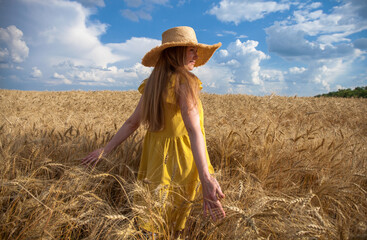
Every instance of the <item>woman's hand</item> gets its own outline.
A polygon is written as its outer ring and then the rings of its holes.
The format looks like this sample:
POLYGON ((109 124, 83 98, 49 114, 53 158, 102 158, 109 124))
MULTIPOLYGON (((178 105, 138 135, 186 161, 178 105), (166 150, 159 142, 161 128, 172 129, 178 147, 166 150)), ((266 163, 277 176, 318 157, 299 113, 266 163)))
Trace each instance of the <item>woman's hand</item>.
POLYGON ((104 152, 104 148, 100 148, 90 153, 83 159, 82 160, 82 164, 85 165, 89 166, 89 165, 93 164, 93 168, 104 156, 105 158, 106 153, 104 152))
POLYGON ((113 151, 113 149, 119 145, 129 137, 140 125, 141 121, 142 101, 142 97, 141 97, 137 106, 134 112, 126 121, 119 130, 107 144, 106 144, 104 148, 101 148, 89 153, 89 155, 82 159, 82 164, 87 165, 93 164, 93 167, 103 158, 113 151))
POLYGON ((203 204, 204 215, 205 217, 208 213, 212 217, 213 221, 219 220, 225 217, 225 213, 220 202, 220 199, 224 198, 225 196, 222 192, 222 191, 219 184, 216 179, 212 176, 209 177, 209 178, 203 181, 202 182, 203 204))

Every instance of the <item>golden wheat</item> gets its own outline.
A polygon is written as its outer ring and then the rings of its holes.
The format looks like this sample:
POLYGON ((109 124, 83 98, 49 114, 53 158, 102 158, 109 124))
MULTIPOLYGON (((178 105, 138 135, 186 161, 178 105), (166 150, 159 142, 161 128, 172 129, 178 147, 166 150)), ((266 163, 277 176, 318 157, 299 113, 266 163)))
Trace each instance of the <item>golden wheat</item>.
MULTIPOLYGON (((218 179, 226 196, 222 202, 227 215, 223 221, 213 222, 202 214, 201 195, 192 203, 193 209, 188 219, 187 228, 180 234, 183 239, 367 239, 367 99, 308 98, 294 97, 202 94, 208 151, 218 179)), ((173 226, 168 226, 163 215, 158 213, 168 202, 164 189, 154 193, 143 187, 149 181, 137 182, 136 177, 145 129, 142 127, 95 168, 85 168, 79 161, 89 152, 106 144, 132 112, 140 96, 137 91, 119 92, 108 91, 88 92, 81 91, 63 92, 31 92, 7 90, 0 90, 0 190, 1 194, 0 239, 151 239, 155 238, 174 239, 173 226), (139 218, 149 222, 162 231, 155 235, 143 232, 136 223, 139 218), (138 198, 144 202, 133 201, 138 198)))

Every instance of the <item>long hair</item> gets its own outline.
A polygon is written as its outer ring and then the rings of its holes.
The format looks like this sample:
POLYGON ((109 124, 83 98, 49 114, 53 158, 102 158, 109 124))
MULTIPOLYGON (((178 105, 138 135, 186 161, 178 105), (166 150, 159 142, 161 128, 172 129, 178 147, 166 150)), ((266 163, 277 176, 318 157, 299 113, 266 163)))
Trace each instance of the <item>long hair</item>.
POLYGON ((161 131, 164 127, 164 100, 167 95, 167 86, 172 74, 176 74, 175 84, 176 106, 180 97, 187 99, 196 105, 198 97, 198 82, 195 75, 189 72, 184 66, 186 54, 186 47, 173 47, 163 50, 153 70, 146 83, 143 95, 143 99, 142 122, 145 123, 150 131, 161 131))

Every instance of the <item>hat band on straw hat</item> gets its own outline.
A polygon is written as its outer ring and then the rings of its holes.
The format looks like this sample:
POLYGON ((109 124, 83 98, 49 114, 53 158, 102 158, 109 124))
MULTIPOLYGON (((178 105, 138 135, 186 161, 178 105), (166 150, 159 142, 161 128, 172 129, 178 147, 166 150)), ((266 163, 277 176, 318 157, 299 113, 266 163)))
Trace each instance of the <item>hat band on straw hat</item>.
POLYGON ((170 47, 183 46, 194 46, 198 48, 198 59, 196 62, 195 67, 203 65, 209 60, 214 53, 221 45, 221 43, 210 45, 198 43, 194 29, 190 27, 182 26, 184 27, 177 27, 166 30, 162 35, 162 44, 152 49, 147 53, 145 55, 142 60, 142 65, 149 67, 154 67, 160 56, 161 52, 165 49, 170 47))

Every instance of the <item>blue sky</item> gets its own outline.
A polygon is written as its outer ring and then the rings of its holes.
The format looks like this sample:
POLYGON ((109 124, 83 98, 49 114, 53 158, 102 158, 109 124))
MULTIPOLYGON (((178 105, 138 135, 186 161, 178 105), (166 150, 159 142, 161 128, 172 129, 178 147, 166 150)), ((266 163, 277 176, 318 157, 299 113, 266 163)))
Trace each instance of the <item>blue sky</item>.
POLYGON ((177 26, 190 26, 194 28, 199 42, 210 44, 222 42, 222 46, 207 64, 193 71, 202 80, 205 92, 216 93, 241 93, 261 96, 272 94, 287 96, 311 96, 343 88, 351 88, 367 85, 367 0, 333 0, 313 1, 281 0, 277 1, 265 0, 220 0, 214 1, 200 0, 51 0, 0 0, 0 89, 37 90, 127 90, 136 89, 142 80, 148 76, 152 69, 141 66, 141 59, 147 51, 160 44, 162 31, 177 26))

